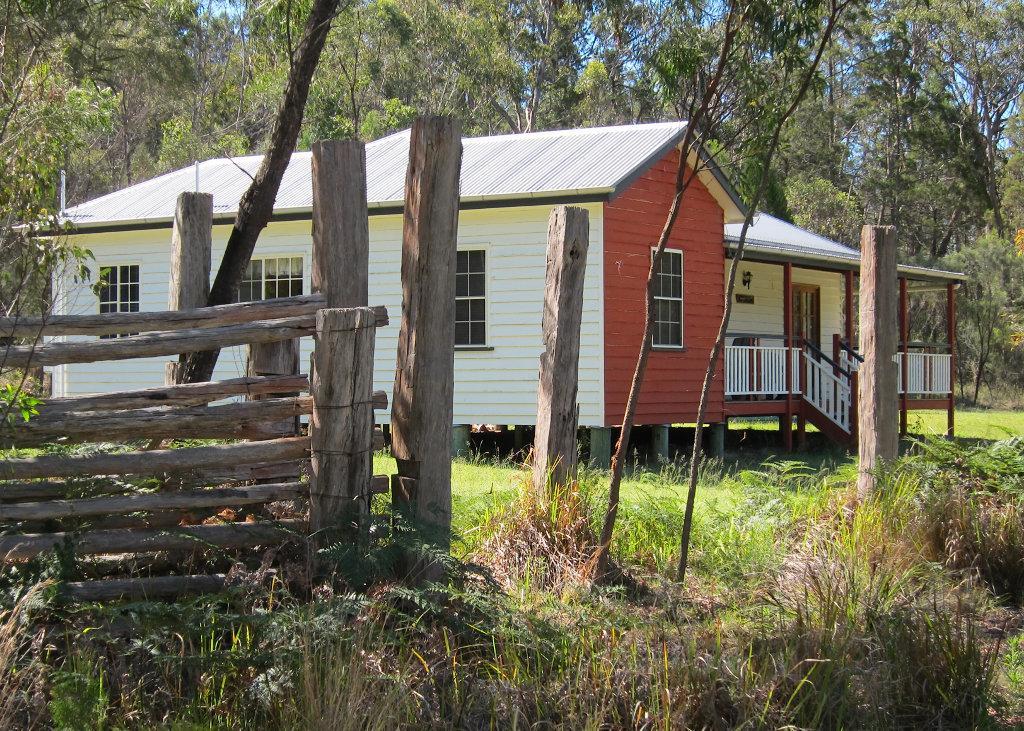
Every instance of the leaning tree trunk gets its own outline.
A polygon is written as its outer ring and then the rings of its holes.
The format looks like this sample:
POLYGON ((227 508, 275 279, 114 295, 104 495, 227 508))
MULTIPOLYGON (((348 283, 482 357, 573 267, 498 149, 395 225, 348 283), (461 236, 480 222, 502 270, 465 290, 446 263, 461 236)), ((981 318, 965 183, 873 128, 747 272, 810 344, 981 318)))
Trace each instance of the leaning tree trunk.
MULTIPOLYGON (((282 101, 271 134, 269 147, 251 184, 241 198, 233 227, 208 298, 209 307, 234 302, 239 283, 250 260, 259 235, 269 222, 284 173, 294 151, 302 123, 312 77, 317 67, 332 22, 340 4, 340 0, 315 0, 308 17, 302 37, 293 57, 282 101)), ((183 381, 200 382, 210 380, 220 352, 215 350, 192 354, 184 365, 183 381)))
POLYGON ((814 56, 802 79, 794 98, 783 114, 776 120, 770 141, 765 150, 759 182, 748 209, 730 268, 722 318, 705 374, 699 403, 689 475, 687 498, 681 535, 680 557, 677 569, 677 579, 680 583, 685 580, 695 500, 702 450, 703 425, 712 383, 724 346, 734 295, 737 270, 743 256, 747 233, 770 179, 772 162, 779 145, 782 130, 789 119, 800 105, 815 77, 823 55, 830 43, 836 24, 848 5, 849 0, 831 5, 828 17, 814 56))

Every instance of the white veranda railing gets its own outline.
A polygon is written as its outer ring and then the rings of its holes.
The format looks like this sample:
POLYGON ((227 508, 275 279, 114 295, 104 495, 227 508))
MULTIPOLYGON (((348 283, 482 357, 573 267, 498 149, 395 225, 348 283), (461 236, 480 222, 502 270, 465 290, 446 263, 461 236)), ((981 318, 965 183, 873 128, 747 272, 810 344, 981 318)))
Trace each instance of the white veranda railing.
POLYGON ((950 354, 913 352, 897 353, 895 360, 899 366, 898 385, 899 393, 903 394, 903 358, 907 358, 907 394, 931 396, 946 395, 951 392, 951 369, 952 359, 950 354))

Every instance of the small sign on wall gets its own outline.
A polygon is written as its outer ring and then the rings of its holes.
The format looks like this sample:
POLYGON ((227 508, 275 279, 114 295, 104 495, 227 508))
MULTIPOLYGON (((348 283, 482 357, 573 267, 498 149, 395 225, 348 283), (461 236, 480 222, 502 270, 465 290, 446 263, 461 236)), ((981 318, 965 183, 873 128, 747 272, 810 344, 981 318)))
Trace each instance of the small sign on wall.
POLYGON ((735 296, 737 303, 742 304, 755 304, 755 299, 753 295, 745 294, 741 294, 737 293, 735 296))

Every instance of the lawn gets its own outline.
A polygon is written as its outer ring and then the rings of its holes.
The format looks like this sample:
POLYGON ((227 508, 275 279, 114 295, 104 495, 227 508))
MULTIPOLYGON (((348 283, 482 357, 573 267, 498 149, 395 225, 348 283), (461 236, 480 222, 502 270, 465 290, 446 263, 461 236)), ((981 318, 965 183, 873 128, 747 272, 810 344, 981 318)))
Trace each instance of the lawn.
MULTIPOLYGON (((955 418, 955 436, 959 438, 972 439, 996 440, 1018 435, 1024 435, 1024 411, 1016 410, 998 410, 957 408, 955 418)), ((947 415, 945 410, 915 410, 908 414, 908 425, 911 435, 941 435, 946 433, 947 415)), ((730 420, 730 429, 765 430, 776 431, 779 423, 775 417, 770 418, 747 418, 730 420)), ((817 431, 813 425, 808 424, 807 428, 809 432, 817 431)))

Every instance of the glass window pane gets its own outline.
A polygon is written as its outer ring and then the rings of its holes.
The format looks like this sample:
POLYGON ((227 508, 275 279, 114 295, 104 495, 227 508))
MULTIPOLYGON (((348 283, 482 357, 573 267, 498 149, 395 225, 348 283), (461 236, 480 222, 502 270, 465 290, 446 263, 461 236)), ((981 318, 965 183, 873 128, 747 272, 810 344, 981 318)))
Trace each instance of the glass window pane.
POLYGON ((264 276, 268 279, 277 277, 277 268, 278 260, 274 259, 267 259, 264 263, 264 268, 265 272, 264 276))
POLYGON ((457 267, 456 269, 457 273, 467 273, 469 269, 469 263, 468 252, 460 251, 457 254, 457 267))
POLYGON ((456 274, 456 296, 459 297, 467 296, 469 293, 469 280, 468 275, 462 274, 456 274))
POLYGON ((469 256, 469 270, 472 272, 485 272, 485 253, 482 249, 468 252, 469 256))
POLYGON ((465 345, 469 344, 469 323, 456 323, 455 330, 455 345, 465 345))
POLYGON ((301 257, 293 257, 291 261, 291 270, 293 275, 301 280, 303 273, 303 261, 301 257))
POLYGON ((485 281, 483 273, 469 275, 469 290, 468 294, 472 296, 483 296, 485 293, 485 281))
POLYGON ((485 332, 485 324, 481 322, 477 323, 475 322, 470 325, 471 331, 471 343, 477 345, 482 345, 486 343, 485 332))
POLYGON ((456 300, 455 321, 469 321, 469 301, 464 299, 456 300))
POLYGON ((485 304, 483 299, 474 299, 470 301, 470 319, 473 321, 483 321, 485 318, 485 304))

